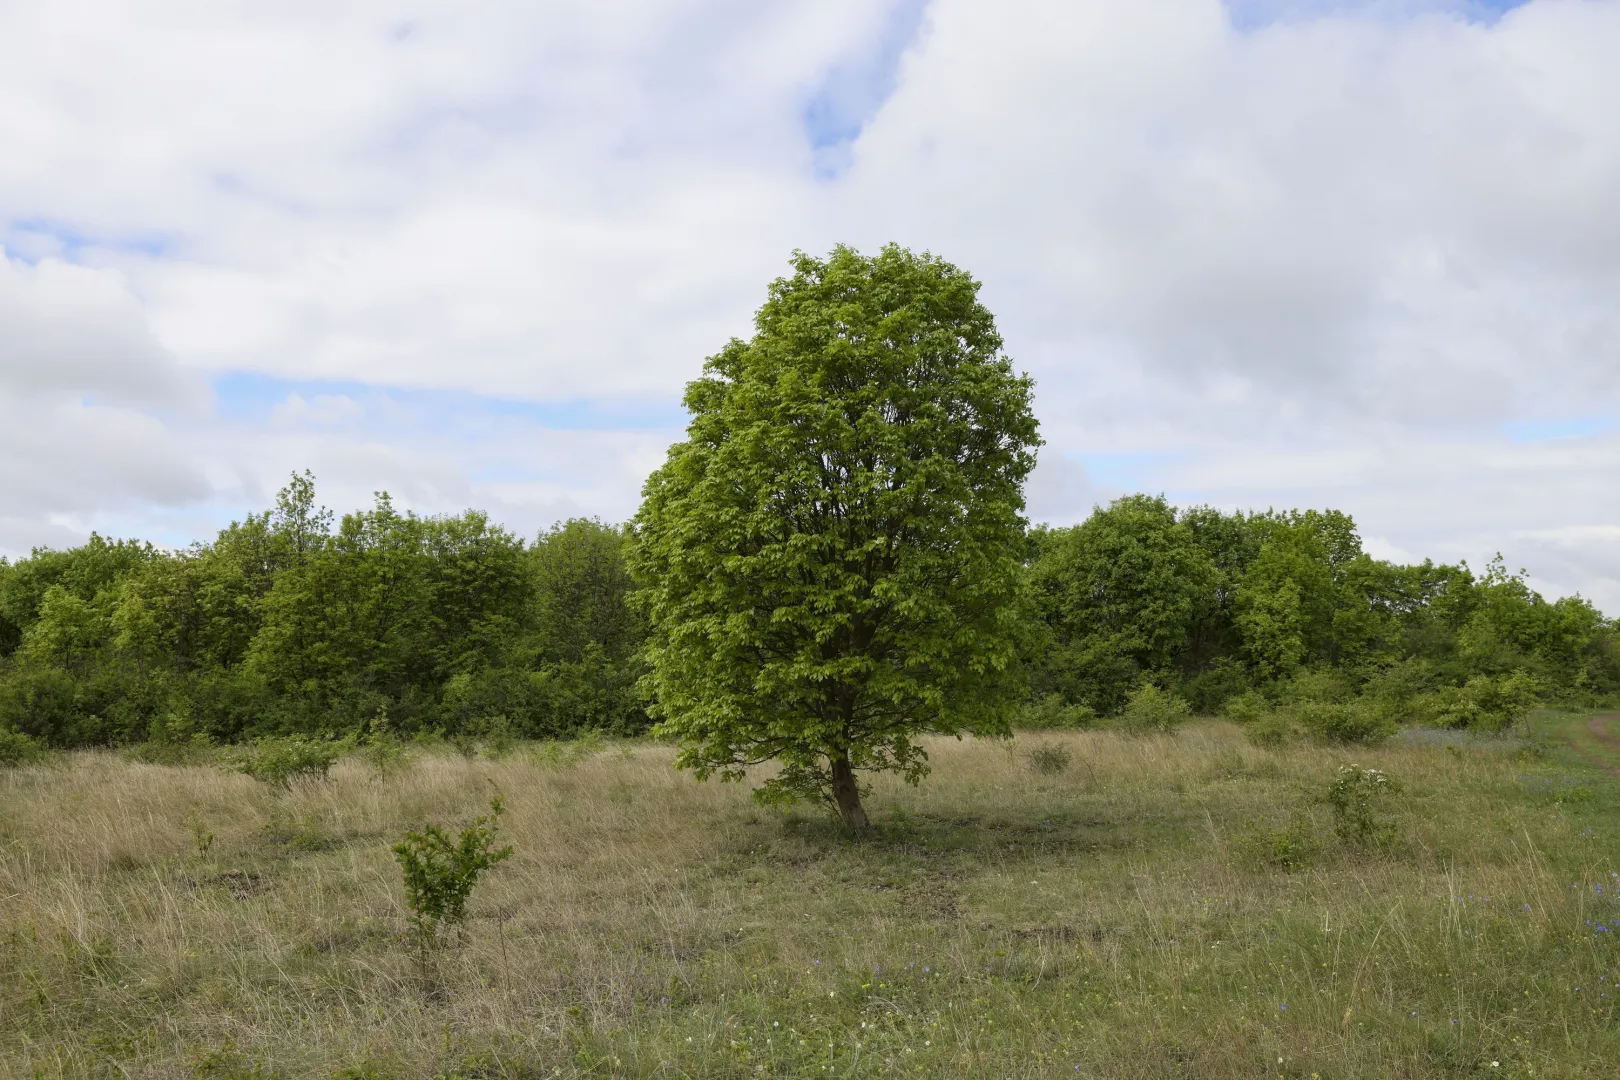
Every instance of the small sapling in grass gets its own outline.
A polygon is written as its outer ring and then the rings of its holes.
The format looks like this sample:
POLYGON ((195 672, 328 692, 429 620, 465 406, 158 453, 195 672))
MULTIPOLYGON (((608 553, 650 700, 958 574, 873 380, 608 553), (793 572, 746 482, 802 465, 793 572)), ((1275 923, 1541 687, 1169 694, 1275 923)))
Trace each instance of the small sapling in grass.
POLYGON ((411 763, 410 751, 404 743, 390 733, 369 735, 360 747, 360 756, 376 773, 382 780, 407 770, 411 763))
POLYGON ((1059 744, 1041 744, 1028 751, 1028 758, 1032 769, 1039 774, 1045 776, 1054 776, 1065 772, 1072 762, 1072 755, 1069 749, 1059 744))
POLYGON ((1302 869, 1316 862, 1322 853, 1322 845, 1313 820, 1307 813, 1296 813, 1287 827, 1275 828, 1253 821, 1236 837, 1233 845, 1237 852, 1249 861, 1288 870, 1302 869))
POLYGON ((342 754, 345 744, 334 741, 312 739, 300 736, 258 739, 249 747, 238 752, 233 763, 236 769, 272 787, 286 791, 296 779, 318 780, 326 778, 332 765, 342 754))
POLYGON ((395 732, 384 707, 370 722, 360 744, 360 757, 383 779, 407 769, 411 763, 410 751, 395 732))
POLYGON ((478 724, 482 752, 489 760, 500 760, 510 755, 517 745, 517 736, 509 719, 505 715, 487 718, 478 724))
POLYGON ((432 824, 408 833, 392 850, 401 868, 416 942, 424 955, 433 942, 442 923, 460 927, 465 918, 466 903, 482 873, 511 856, 512 847, 495 848, 496 832, 504 807, 503 798, 498 792, 491 800, 489 813, 476 819, 452 842, 447 833, 432 824))
POLYGON ((1384 815, 1387 801, 1399 788, 1394 779, 1381 770, 1364 768, 1356 764, 1346 764, 1338 769, 1333 782, 1323 800, 1334 812, 1336 833, 1346 845, 1364 850, 1379 850, 1391 848, 1399 839, 1398 825, 1384 815))
POLYGON ((186 825, 193 837, 196 853, 198 859, 205 859, 210 852, 214 839, 214 834, 208 827, 196 806, 191 806, 188 810, 186 825))

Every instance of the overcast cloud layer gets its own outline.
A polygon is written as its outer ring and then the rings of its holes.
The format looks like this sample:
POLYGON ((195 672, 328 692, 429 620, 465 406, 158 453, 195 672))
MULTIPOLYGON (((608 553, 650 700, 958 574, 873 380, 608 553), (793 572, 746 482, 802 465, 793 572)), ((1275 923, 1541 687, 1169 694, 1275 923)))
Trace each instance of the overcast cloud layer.
POLYGON ((792 249, 899 242, 947 256, 977 274, 1015 358, 1036 376, 1046 448, 1030 492, 1032 517, 1067 522, 1126 489, 1231 507, 1333 505, 1353 513, 1376 554, 1481 560, 1499 549, 1549 594, 1578 590, 1620 613, 1620 63, 1620 1, 1305 3, 1294 0, 980 0, 447 3, 123 4, 54 0, 0 6, 0 246, 0 553, 77 542, 92 528, 183 544, 268 501, 291 468, 314 468, 326 502, 347 510, 381 487, 425 513, 479 505, 526 534, 565 514, 624 517, 680 424, 679 389, 749 318, 792 249))

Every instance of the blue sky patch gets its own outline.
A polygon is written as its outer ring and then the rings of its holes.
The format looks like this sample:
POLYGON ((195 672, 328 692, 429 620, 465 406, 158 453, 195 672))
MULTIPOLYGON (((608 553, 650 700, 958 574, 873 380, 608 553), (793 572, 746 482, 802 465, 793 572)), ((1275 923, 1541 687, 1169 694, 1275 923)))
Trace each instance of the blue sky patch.
POLYGON ((884 30, 866 52, 834 66, 805 104, 800 120, 809 145, 817 152, 817 172, 824 177, 836 176, 846 166, 849 147, 895 89, 900 61, 920 31, 928 0, 902 0, 893 7, 884 30))
POLYGON ((1089 477, 1100 485, 1127 490, 1145 490, 1152 486, 1146 479, 1154 468, 1185 456, 1181 452, 1161 451, 1125 451, 1095 452, 1071 453, 1067 456, 1084 464, 1089 477))
POLYGON ((214 387, 221 418, 264 425, 275 420, 318 427, 360 426, 413 429, 451 437, 476 438, 481 427, 494 423, 515 421, 553 430, 659 430, 684 427, 688 417, 676 399, 576 399, 546 402, 452 390, 390 387, 349 380, 289 379, 249 372, 231 372, 216 379, 214 387), (302 403, 295 411, 288 408, 294 399, 302 403))
POLYGON ((1224 0, 1232 23, 1239 30, 1254 30, 1278 23, 1299 22, 1326 15, 1357 16, 1388 19, 1409 18, 1419 14, 1448 13, 1476 22, 1493 22, 1512 9, 1525 5, 1530 0, 1224 0))
POLYGON ((174 237, 158 232, 142 232, 119 235, 104 235, 88 232, 66 222, 44 218, 30 217, 11 220, 0 234, 0 240, 7 254, 31 265, 43 258, 58 257, 70 262, 81 262, 85 251, 96 250, 161 257, 171 251, 174 237))

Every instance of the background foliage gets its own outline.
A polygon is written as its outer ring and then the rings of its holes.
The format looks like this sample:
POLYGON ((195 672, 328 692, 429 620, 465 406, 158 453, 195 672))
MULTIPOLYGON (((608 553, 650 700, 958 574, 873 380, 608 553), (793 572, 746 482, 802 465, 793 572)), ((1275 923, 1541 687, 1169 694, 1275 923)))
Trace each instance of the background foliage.
POLYGON ((1075 527, 1032 531, 1030 565, 1041 608, 1043 642, 1032 659, 1035 692, 1044 713, 1084 705, 1103 715, 1121 713, 1145 685, 1184 698, 1194 710, 1249 721, 1285 713, 1296 725, 1331 741, 1370 741, 1404 721, 1501 731, 1543 700, 1599 700, 1620 691, 1620 660, 1614 624, 1578 595, 1548 602, 1496 558, 1478 575, 1464 565, 1401 565, 1368 557, 1350 517, 1338 511, 1227 513, 1207 507, 1177 509, 1160 497, 1133 495, 1115 501, 1075 527))
MULTIPOLYGON (((305 473, 279 494, 275 507, 222 530, 213 543, 178 551, 96 536, 73 550, 44 550, 0 567, 0 729, 51 746, 242 741, 268 735, 360 736, 425 732, 555 738, 590 729, 631 735, 648 725, 634 688, 645 623, 628 600, 635 587, 625 564, 626 526, 571 520, 526 543, 474 511, 432 519, 401 512, 381 493, 372 508, 336 517, 316 501, 313 479, 305 473)), ((1342 741, 1373 739, 1401 722, 1502 731, 1536 703, 1599 701, 1620 694, 1620 642, 1614 624, 1579 596, 1547 601, 1497 559, 1478 573, 1465 566, 1390 563, 1363 553, 1353 520, 1337 511, 1231 513, 1135 494, 1098 509, 1079 526, 1031 530, 1026 565, 1038 609, 1026 658, 1032 694, 1022 718, 1032 727, 1081 726, 1124 713, 1133 699, 1175 711, 1145 685, 1207 713, 1342 741)))
POLYGON ((588 728, 630 734, 647 723, 631 690, 640 625, 628 611, 622 529, 588 520, 569 520, 527 544, 476 512, 428 519, 397 511, 383 492, 371 509, 335 517, 316 502, 312 476, 295 476, 273 509, 229 526, 211 543, 176 552, 97 536, 71 551, 40 550, 10 566, 0 562, 0 726, 61 747, 150 741, 182 744, 196 736, 231 741, 276 734, 353 735, 427 731, 557 737, 588 728))

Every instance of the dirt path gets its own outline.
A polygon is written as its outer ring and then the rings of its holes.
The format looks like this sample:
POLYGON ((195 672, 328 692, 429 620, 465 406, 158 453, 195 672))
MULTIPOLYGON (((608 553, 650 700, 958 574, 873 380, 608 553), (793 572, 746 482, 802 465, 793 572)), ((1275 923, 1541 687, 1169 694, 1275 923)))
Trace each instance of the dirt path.
POLYGON ((1620 711, 1593 715, 1587 722, 1587 732, 1609 758, 1603 765, 1609 772, 1620 775, 1620 750, 1620 735, 1615 734, 1610 728, 1611 722, 1620 717, 1620 711))

